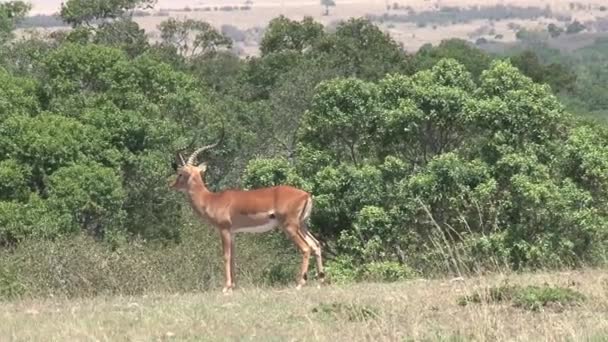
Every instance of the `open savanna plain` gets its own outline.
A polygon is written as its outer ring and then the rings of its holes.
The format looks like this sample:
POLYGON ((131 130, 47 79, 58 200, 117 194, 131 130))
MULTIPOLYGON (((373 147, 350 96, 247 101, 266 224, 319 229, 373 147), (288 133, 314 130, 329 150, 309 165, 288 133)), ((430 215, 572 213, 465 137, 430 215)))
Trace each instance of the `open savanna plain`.
MULTIPOLYGON (((300 291, 290 288, 241 288, 228 297, 217 291, 199 293, 153 294, 131 297, 98 297, 74 299, 57 298, 12 300, 0 303, 0 336, 3 341, 71 341, 234 340, 283 341, 351 341, 355 340, 392 341, 426 340, 535 341, 606 341, 608 337, 608 274, 605 270, 587 269, 579 271, 543 273, 503 274, 436 280, 417 279, 395 283, 363 283, 348 285, 331 285, 317 288, 313 282, 300 291), (568 304, 557 301, 533 308, 519 305, 507 298, 466 302, 462 298, 484 298, 497 297, 491 290, 507 286, 531 286, 565 289, 583 295, 584 299, 568 304)), ((539 298, 525 298, 532 301, 539 298)))
MULTIPOLYGON (((355 17, 391 15, 404 15, 410 9, 417 12, 430 11, 438 13, 441 8, 458 8, 462 9, 497 6, 513 6, 519 8, 549 8, 554 15, 568 16, 582 22, 604 17, 606 12, 599 10, 604 4, 604 0, 582 0, 572 1, 550 0, 534 0, 530 1, 518 0, 440 0, 411 0, 405 1, 395 0, 335 0, 336 6, 330 8, 327 16, 319 1, 301 0, 268 0, 248 2, 242 1, 209 0, 205 1, 193 0, 158 0, 147 16, 139 16, 134 19, 154 40, 158 38, 158 25, 169 17, 181 19, 188 18, 206 21, 219 29, 226 24, 244 31, 251 30, 254 37, 249 37, 245 42, 234 42, 242 55, 259 55, 259 36, 255 33, 263 30, 273 18, 283 15, 294 20, 300 20, 307 16, 327 26, 333 25, 340 21, 355 17), (247 4, 249 10, 217 10, 223 7, 240 7, 247 4), (394 10, 394 5, 400 9, 394 10)), ((491 24, 493 34, 485 37, 491 39, 496 34, 502 35, 500 42, 515 42, 517 29, 508 27, 513 26, 535 30, 543 30, 551 23, 560 23, 554 18, 541 17, 530 19, 513 18, 496 21, 480 18, 469 20, 448 21, 441 24, 420 25, 415 22, 397 22, 381 20, 376 22, 384 31, 388 33, 408 51, 415 52, 426 43, 437 44, 448 38, 459 38, 473 41, 480 37, 479 30, 491 24)), ((51 14, 59 11, 61 4, 60 0, 32 0, 32 14, 51 14)))

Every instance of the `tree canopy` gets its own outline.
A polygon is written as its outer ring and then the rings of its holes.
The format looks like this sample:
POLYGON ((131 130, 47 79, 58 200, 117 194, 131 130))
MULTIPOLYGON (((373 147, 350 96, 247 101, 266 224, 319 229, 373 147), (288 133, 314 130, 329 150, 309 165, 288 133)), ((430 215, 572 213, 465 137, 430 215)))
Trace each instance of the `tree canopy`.
MULTIPOLYGON (((517 268, 601 262, 608 245, 606 190, 608 186, 608 135, 604 127, 576 120, 555 94, 580 92, 578 75, 567 64, 548 63, 530 51, 507 58, 492 56, 462 41, 449 40, 408 55, 394 39, 366 19, 348 19, 331 30, 307 17, 298 22, 281 16, 272 20, 261 42, 261 56, 241 59, 230 50, 232 42, 206 21, 169 19, 160 25, 160 42, 151 42, 127 13, 135 8, 150 5, 152 1, 69 1, 62 6, 61 18, 75 27, 70 32, 51 36, 13 39, 14 21, 28 10, 19 2, 0 4, 0 28, 4 38, 0 60, 0 246, 15 245, 27 239, 47 239, 84 234, 115 243, 140 239, 178 243, 190 218, 185 200, 167 188, 174 151, 214 141, 222 124, 227 128, 223 145, 203 156, 211 165, 206 180, 214 191, 234 187, 252 188, 288 183, 312 192, 315 204, 310 226, 323 240, 335 266, 359 273, 364 265, 406 265, 421 272, 434 268, 450 270, 438 248, 448 248, 462 256, 459 267, 480 268, 499 262, 517 268)), ((601 85, 589 75, 584 75, 585 83, 601 85)))

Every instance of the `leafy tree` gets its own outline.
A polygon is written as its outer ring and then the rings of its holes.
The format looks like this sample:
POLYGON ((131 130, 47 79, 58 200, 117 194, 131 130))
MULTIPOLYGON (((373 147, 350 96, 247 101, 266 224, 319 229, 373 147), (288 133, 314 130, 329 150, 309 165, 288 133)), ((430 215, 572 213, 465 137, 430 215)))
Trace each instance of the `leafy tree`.
POLYGON ((475 87, 470 74, 462 65, 453 60, 442 60, 429 71, 421 71, 411 78, 403 76, 389 76, 380 81, 381 95, 385 102, 383 133, 380 152, 387 155, 400 155, 415 164, 424 164, 435 155, 450 151, 454 149, 461 144, 468 119, 465 108, 470 103, 470 94, 475 87))
POLYGON ((138 24, 130 19, 126 18, 122 18, 111 22, 104 22, 98 27, 92 40, 93 43, 115 47, 127 52, 128 56, 136 56, 141 54, 147 50, 149 46, 148 39, 144 30, 140 28, 138 24))
POLYGON ((136 8, 152 8, 157 0, 69 0, 65 3, 62 3, 60 14, 61 18, 67 23, 75 27, 83 25, 89 26, 101 20, 110 19, 115 19, 121 17, 127 12, 136 8))
POLYGON ((63 167, 56 172, 49 178, 48 201, 51 208, 70 217, 72 221, 72 226, 76 230, 82 227, 93 235, 101 238, 108 231, 122 229, 122 224, 126 214, 123 209, 125 194, 120 177, 115 170, 94 164, 80 164, 63 167))
POLYGON ((264 100, 269 99, 270 92, 276 87, 276 82, 286 73, 301 63, 304 58, 300 53, 290 50, 284 50, 269 54, 261 58, 255 58, 249 59, 243 70, 242 74, 239 78, 244 83, 242 87, 242 98, 249 101, 264 100))
POLYGON ((318 39, 324 35, 323 26, 319 23, 315 22, 311 17, 306 17, 300 22, 292 20, 284 16, 280 16, 271 20, 260 43, 260 51, 263 56, 275 52, 290 50, 301 52, 311 47, 318 39))
POLYGON ((38 90, 38 85, 34 80, 25 78, 15 77, 11 75, 0 67, 0 124, 11 115, 34 115, 40 111, 40 105, 36 95, 38 90))
POLYGON ((34 194, 29 197, 27 203, 12 201, 0 201, 0 246, 13 245, 28 239, 50 239, 55 238, 63 234, 68 233, 68 229, 71 227, 69 218, 48 207, 47 202, 34 194))
POLYGON ((222 48, 230 48, 233 42, 227 37, 223 35, 208 23, 200 20, 188 19, 181 21, 171 18, 161 23, 159 27, 162 43, 175 49, 180 54, 190 57, 212 54, 222 48))
POLYGON ((325 7, 325 11, 324 15, 326 16, 329 15, 329 7, 335 7, 336 5, 334 0, 321 0, 321 5, 325 7))
POLYGON ((357 165, 366 155, 371 137, 377 128, 380 117, 377 99, 378 91, 376 86, 354 78, 338 79, 324 82, 319 85, 310 110, 304 118, 301 141, 315 148, 331 151, 338 162, 344 158, 357 165))
POLYGON ((31 190, 28 183, 31 176, 31 168, 20 164, 13 159, 7 159, 0 162, 0 200, 4 201, 8 200, 25 201, 28 199, 31 190))
POLYGON ((511 58, 512 63, 522 72, 538 83, 546 83, 550 85, 555 92, 573 91, 576 80, 576 75, 571 69, 560 63, 553 63, 546 65, 541 62, 538 56, 533 52, 528 50, 511 58))
POLYGON ((202 81, 205 86, 219 93, 229 94, 237 93, 240 87, 239 78, 245 67, 245 62, 237 56, 229 52, 221 51, 208 56, 201 56, 193 58, 190 62, 190 73, 202 81))
POLYGON ((112 149, 110 150, 94 128, 83 124, 74 119, 55 115, 42 115, 31 118, 20 116, 14 116, 6 120, 0 127, 2 134, 0 141, 0 153, 4 156, 9 156, 32 169, 32 178, 29 180, 40 193, 44 193, 46 189, 46 176, 51 174, 61 167, 76 162, 97 158, 111 164, 114 158, 112 149))
POLYGON ((27 15, 32 6, 22 1, 9 1, 7 2, 0 3, 0 45, 4 44, 5 42, 9 40, 13 37, 12 32, 15 28, 15 25, 27 15))
POLYGON ((341 22, 337 25, 335 33, 322 37, 315 46, 313 52, 317 58, 328 64, 340 74, 345 77, 355 77, 367 80, 376 80, 390 73, 407 71, 408 66, 405 53, 398 43, 368 20, 360 18, 341 22))
POLYGON ((582 24, 576 20, 571 23, 567 25, 566 30, 566 34, 575 34, 580 32, 586 29, 586 27, 582 24))
POLYGON ((450 58, 454 59, 465 66, 466 68, 473 76, 476 80, 481 74, 481 72, 489 67, 491 61, 491 57, 483 51, 466 41, 459 39, 442 40, 438 46, 434 47, 429 44, 422 46, 414 56, 411 61, 416 71, 420 70, 429 69, 436 64, 440 60, 446 58, 450 58))
POLYGON ((252 189, 282 185, 290 185, 302 188, 306 188, 308 187, 295 171, 294 167, 288 163, 285 159, 276 158, 274 159, 254 159, 249 162, 243 174, 243 186, 248 189, 252 189))
POLYGON ((317 61, 306 59, 279 77, 269 95, 269 103, 271 111, 267 121, 262 122, 263 126, 271 132, 271 143, 279 148, 276 153, 281 153, 291 160, 295 159, 297 154, 298 132, 302 123, 302 118, 306 111, 310 109, 315 90, 321 81, 337 77, 337 71, 326 65, 321 64, 317 61))
POLYGON ((555 38, 562 34, 564 30, 563 29, 563 28, 557 26, 556 24, 552 23, 547 26, 547 29, 551 37, 555 38))

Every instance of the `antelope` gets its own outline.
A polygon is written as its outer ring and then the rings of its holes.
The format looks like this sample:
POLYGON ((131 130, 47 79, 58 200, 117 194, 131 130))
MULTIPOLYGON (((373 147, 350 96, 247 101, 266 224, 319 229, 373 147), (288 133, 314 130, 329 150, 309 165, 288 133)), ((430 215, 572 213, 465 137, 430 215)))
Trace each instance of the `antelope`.
POLYGON ((224 133, 216 144, 204 146, 196 150, 185 161, 180 151, 176 153, 176 162, 172 164, 177 176, 170 188, 185 193, 194 212, 201 218, 213 226, 219 233, 222 243, 225 278, 225 283, 222 292, 229 295, 235 286, 234 245, 235 233, 262 233, 270 231, 278 227, 286 233, 300 251, 302 255, 302 264, 296 280, 298 291, 306 282, 310 256, 313 252, 317 263, 318 279, 322 285, 325 276, 323 270, 321 247, 320 243, 309 231, 306 223, 310 216, 313 204, 312 197, 308 192, 290 186, 282 185, 251 190, 227 190, 219 192, 211 192, 206 186, 204 178, 208 166, 205 162, 195 165, 198 156, 203 152, 217 146, 222 140, 224 133))

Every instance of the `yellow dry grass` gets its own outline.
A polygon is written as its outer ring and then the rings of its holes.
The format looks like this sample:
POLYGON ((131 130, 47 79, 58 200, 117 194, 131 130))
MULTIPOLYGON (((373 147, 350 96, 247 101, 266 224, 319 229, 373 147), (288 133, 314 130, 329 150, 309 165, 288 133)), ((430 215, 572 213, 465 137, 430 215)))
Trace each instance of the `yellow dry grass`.
MULTIPOLYGON (((525 7, 530 6, 541 7, 550 6, 555 13, 568 14, 581 21, 590 20, 606 14, 597 10, 599 5, 605 5, 605 0, 579 0, 573 1, 551 0, 384 0, 336 0, 336 7, 332 8, 328 16, 323 15, 324 10, 319 1, 311 0, 253 0, 252 9, 248 11, 195 11, 185 12, 180 10, 188 7, 192 9, 196 8, 230 6, 245 6, 245 0, 158 0, 153 13, 160 10, 169 11, 170 17, 200 19, 208 22, 219 28, 223 25, 232 25, 241 29, 248 29, 256 27, 265 27, 272 18, 283 15, 289 18, 299 20, 308 15, 325 25, 354 17, 361 17, 368 14, 379 15, 386 13, 387 6, 397 3, 401 6, 409 6, 417 11, 436 9, 442 6, 456 6, 461 8, 475 6, 509 5, 525 7), (585 9, 572 11, 570 7, 570 2, 587 6, 585 9)), ((427 43, 437 44, 444 39, 453 38, 470 39, 469 35, 481 26, 488 25, 488 20, 476 20, 471 22, 435 27, 431 25, 424 27, 418 27, 413 23, 398 23, 381 25, 382 29, 388 32, 411 53, 427 43)), ((502 42, 515 41, 515 32, 506 27, 510 22, 531 29, 545 27, 556 20, 544 19, 539 21, 525 20, 505 20, 495 24, 496 34, 503 34, 502 42)), ((62 0, 32 0, 34 14, 58 12, 62 0)), ((160 23, 168 17, 151 15, 147 17, 139 17, 135 20, 148 32, 154 35, 160 23)), ((258 45, 249 43, 238 45, 245 55, 258 55, 258 45)))
POLYGON ((391 284, 375 284, 333 285, 320 289, 310 286, 298 292, 294 289, 269 289, 241 288, 231 296, 223 296, 219 292, 176 294, 155 294, 139 297, 101 297, 86 299, 32 299, 0 303, 0 339, 4 341, 150 341, 158 340, 219 341, 231 340, 282 341, 361 341, 446 340, 509 341, 598 341, 608 339, 608 274, 603 270, 587 270, 571 272, 499 275, 453 280, 415 280, 391 284), (588 298, 584 303, 561 310, 550 308, 536 312, 523 310, 506 303, 457 305, 458 296, 482 291, 489 286, 502 284, 506 279, 510 284, 533 285, 547 284, 568 287, 581 292, 588 298))

